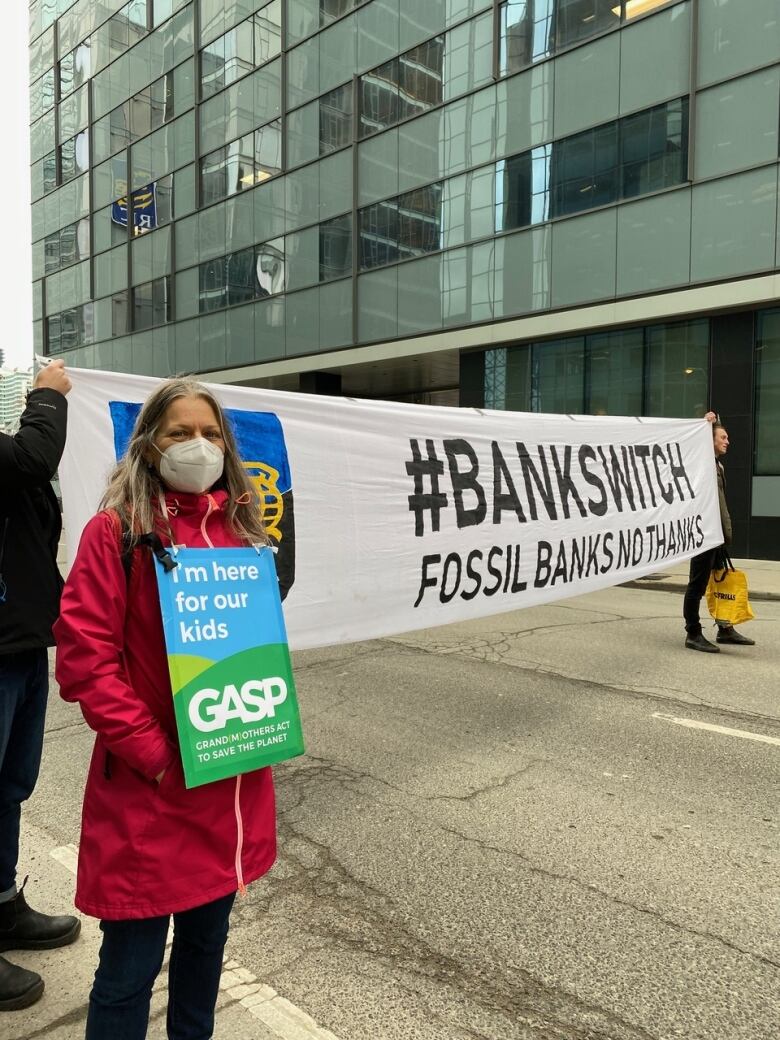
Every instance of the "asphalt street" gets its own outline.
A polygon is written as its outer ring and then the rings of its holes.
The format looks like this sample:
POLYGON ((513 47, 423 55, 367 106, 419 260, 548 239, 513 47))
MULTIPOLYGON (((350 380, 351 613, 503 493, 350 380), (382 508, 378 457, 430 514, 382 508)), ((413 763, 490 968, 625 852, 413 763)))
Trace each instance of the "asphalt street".
MULTIPOLYGON (((305 757, 277 768, 280 856, 272 872, 237 903, 228 951, 231 964, 218 1018, 217 1040, 325 1037, 350 1040, 775 1040, 780 1032, 780 929, 778 811, 780 768, 780 601, 756 604, 757 619, 744 629, 759 645, 710 656, 684 650, 679 594, 618 588, 553 605, 380 641, 298 654, 295 661, 308 749, 305 757), (264 1017, 251 1008, 263 999, 264 1017)), ((77 710, 52 696, 41 780, 26 813, 25 850, 29 900, 50 911, 61 910, 74 891, 67 849, 77 842, 82 786, 92 740, 77 710)), ((37 1007, 0 1019, 3 1040, 78 1040, 99 937, 95 923, 85 919, 83 939, 66 950, 11 956, 45 974, 48 989, 37 1007)), ((164 1037, 159 996, 150 1037, 164 1037)))

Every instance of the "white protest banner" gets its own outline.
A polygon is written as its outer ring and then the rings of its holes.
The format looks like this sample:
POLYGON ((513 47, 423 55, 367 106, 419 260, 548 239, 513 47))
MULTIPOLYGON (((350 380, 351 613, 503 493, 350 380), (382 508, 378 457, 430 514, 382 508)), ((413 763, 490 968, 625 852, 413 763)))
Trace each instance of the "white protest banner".
MULTIPOLYGON (((284 605, 290 648, 298 649, 374 638, 535 605, 611 586, 665 567, 722 543, 711 428, 707 421, 535 414, 435 407, 295 394, 227 385, 211 386, 232 420, 244 463, 265 504, 267 527, 279 545, 280 571, 295 561, 295 577, 284 605)), ((74 555, 82 526, 96 510, 110 470, 123 451, 140 405, 160 381, 149 377, 69 369, 74 386, 69 398, 69 438, 60 470, 69 556, 74 555)))

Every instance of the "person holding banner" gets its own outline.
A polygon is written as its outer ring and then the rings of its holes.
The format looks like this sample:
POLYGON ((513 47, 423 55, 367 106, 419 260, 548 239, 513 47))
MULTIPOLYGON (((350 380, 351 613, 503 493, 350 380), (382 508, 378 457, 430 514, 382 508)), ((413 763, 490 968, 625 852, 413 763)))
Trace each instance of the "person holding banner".
MULTIPOLYGON (((720 648, 704 636, 700 620, 700 608, 714 565, 722 547, 716 547, 691 558, 689 568, 689 580, 685 592, 683 610, 686 631, 685 648, 708 653, 718 653, 720 648)), ((732 536, 732 524, 726 500, 724 468, 720 460, 727 453, 729 441, 727 432, 714 412, 709 412, 704 416, 712 425, 712 429, 720 513, 725 546, 731 545, 732 536)), ((718 622, 716 644, 755 645, 755 641, 742 635, 731 625, 718 622)))
MULTIPOLYGON (((41 761, 49 680, 47 647, 53 645, 52 624, 56 620, 62 582, 56 563, 61 524, 59 506, 51 485, 65 446, 67 422, 67 399, 72 384, 61 358, 39 369, 14 437, 0 432, 0 709, 0 951, 51 949, 73 943, 80 933, 80 921, 72 915, 49 916, 35 911, 25 902, 24 885, 16 887, 22 804, 35 788, 41 761)), ((41 997, 45 985, 40 975, 0 957, 0 1011, 20 1010, 31 1005, 41 997)))
POLYGON ((103 939, 87 1017, 86 1040, 141 1040, 146 1036, 152 988, 162 965, 170 916, 173 920, 167 1020, 169 1040, 200 1040, 211 1036, 229 919, 236 892, 268 871, 276 856, 275 802, 270 768, 189 788, 185 787, 152 552, 166 556, 162 546, 215 547, 267 544, 257 499, 239 459, 233 432, 219 403, 205 387, 186 378, 164 381, 145 402, 137 418, 125 456, 115 468, 98 514, 86 525, 64 593, 57 627, 57 676, 64 700, 78 703, 96 738, 85 791, 75 902, 80 911, 100 919, 103 939))

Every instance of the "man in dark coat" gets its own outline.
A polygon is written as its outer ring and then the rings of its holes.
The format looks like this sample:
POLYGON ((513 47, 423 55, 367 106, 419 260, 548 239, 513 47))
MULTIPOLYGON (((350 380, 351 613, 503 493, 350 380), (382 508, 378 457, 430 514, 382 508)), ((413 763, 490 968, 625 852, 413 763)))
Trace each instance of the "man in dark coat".
MULTIPOLYGON (((690 559, 689 581, 685 592, 683 612, 686 630, 685 648, 711 653, 719 653, 719 647, 707 639, 703 634, 699 616, 701 600, 704 595, 720 546, 707 551, 690 559)), ((730 546, 732 539, 732 526, 726 500, 724 468, 720 460, 727 453, 729 441, 727 432, 713 413, 708 413, 706 417, 712 424, 713 440, 720 512, 725 546, 730 546)), ((718 622, 717 644, 755 645, 755 641, 738 633, 733 626, 718 622)))
MULTIPOLYGON (((53 645, 52 626, 57 617, 62 583, 56 562, 61 523, 59 506, 50 482, 56 471, 65 445, 68 392, 72 386, 60 359, 39 370, 15 436, 0 433, 0 952, 15 949, 49 949, 72 943, 80 932, 80 922, 73 916, 48 916, 30 908, 16 882, 21 804, 33 791, 40 767, 48 686, 48 647, 53 645)), ((44 983, 37 973, 21 968, 0 956, 0 1011, 21 1009, 35 1002, 43 993, 44 983)))

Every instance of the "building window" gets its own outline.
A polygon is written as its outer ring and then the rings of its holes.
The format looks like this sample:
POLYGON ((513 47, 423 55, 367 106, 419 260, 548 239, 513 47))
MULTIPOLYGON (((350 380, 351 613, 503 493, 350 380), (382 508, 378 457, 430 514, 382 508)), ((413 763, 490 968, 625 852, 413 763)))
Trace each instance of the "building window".
POLYGON ((619 0, 556 0, 555 25, 556 47, 562 48, 619 25, 621 18, 621 6, 619 0))
POLYGON ((60 146, 60 183, 64 184, 74 179, 87 171, 89 167, 89 130, 84 130, 60 146))
POLYGON ((499 232, 525 227, 548 220, 550 216, 550 164, 552 145, 543 145, 526 153, 498 162, 496 168, 495 231, 499 232))
POLYGON ((360 263, 362 271, 397 261, 399 256, 398 249, 398 206, 396 198, 382 202, 376 203, 361 210, 359 214, 360 232, 360 263))
POLYGON ((134 331, 140 331, 167 323, 170 319, 170 303, 169 280, 168 275, 134 287, 132 293, 133 306, 132 323, 134 331))
POLYGON ((60 61, 60 99, 64 98, 87 82, 91 75, 91 53, 90 40, 86 39, 60 61))
POLYGON ((585 397, 584 413, 595 415, 641 415, 643 408, 643 380, 644 342, 643 329, 599 333, 587 337, 586 344, 585 397))
MULTIPOLYGON (((486 407, 561 414, 636 415, 689 418, 702 417, 707 410, 709 367, 709 322, 704 320, 612 331, 487 351, 485 357, 484 391, 486 407)), ((778 310, 778 357, 780 361, 780 314, 778 310)))
POLYGON ((398 59, 394 58, 381 66, 361 76, 359 81, 360 97, 360 136, 363 138, 395 124, 399 121, 399 87, 398 83, 399 71, 398 59))
POLYGON ((551 189, 551 215, 555 217, 578 212, 616 201, 618 197, 619 176, 618 163, 618 123, 614 122, 585 131, 554 143, 552 156, 551 189))
POLYGON ((277 239, 259 246, 236 252, 199 265, 199 312, 204 313, 278 294, 285 290, 285 264, 283 239, 277 239))
POLYGON ((90 254, 90 234, 89 219, 85 218, 61 229, 46 237, 44 247, 45 274, 50 274, 56 271, 87 259, 90 254))
POLYGON ((683 182, 687 177, 688 99, 682 98, 624 118, 620 122, 621 172, 621 197, 626 198, 651 192, 683 182))
POLYGON ((257 130, 210 153, 201 160, 202 205, 207 205, 251 188, 277 174, 281 171, 281 122, 277 120, 257 130))
POLYGON ((646 382, 644 415, 666 417, 703 417, 708 409, 709 381, 710 329, 707 320, 652 326, 646 328, 646 382))
POLYGON ((755 476, 780 475, 780 308, 759 313, 758 320, 756 360, 755 465, 755 476))
POLYGON ((413 257, 436 251, 441 249, 441 240, 442 184, 438 183, 413 190, 398 197, 398 250, 399 258, 413 257))
POLYGON ((499 23, 499 70, 501 75, 509 75, 552 55, 557 51, 619 26, 623 22, 631 20, 668 4, 671 0, 507 0, 500 4, 499 23))
POLYGON ((130 332, 130 317, 129 294, 129 290, 124 290, 114 295, 111 299, 111 309, 112 337, 118 337, 126 335, 130 332))
POLYGON ((560 414, 582 414, 584 410, 584 376, 585 366, 584 337, 577 337, 533 345, 532 353, 530 389, 530 411, 560 414))
POLYGON ((319 224, 319 281, 323 282, 347 276, 352 273, 352 251, 351 216, 347 215, 319 224))
POLYGON ((360 136, 364 138, 409 117, 420 114, 442 103, 444 75, 445 37, 439 36, 404 53, 360 77, 360 136))
POLYGON ((399 119, 420 114, 442 103, 443 97, 443 72, 445 37, 439 36, 408 51, 399 57, 399 119))
POLYGON ((81 305, 64 310, 47 318, 47 328, 48 354, 59 353, 94 342, 94 305, 91 301, 81 305))
POLYGON ((554 0, 511 0, 501 5, 499 36, 500 41, 499 66, 501 75, 508 75, 552 54, 554 50, 553 28, 554 24, 554 0))
POLYGON ((353 92, 351 83, 333 90, 319 99, 319 125, 320 143, 319 154, 323 156, 350 144, 352 140, 353 92))
POLYGON ((57 176, 56 172, 57 168, 56 156, 56 152, 52 151, 41 160, 43 194, 50 192, 57 186, 57 176))
POLYGON ((201 51, 201 97, 205 100, 278 55, 281 50, 281 0, 274 1, 228 32, 212 42, 201 51))
POLYGON ((56 80, 55 69, 51 68, 35 82, 30 85, 30 119, 32 123, 41 116, 52 109, 55 103, 55 86, 56 80))

